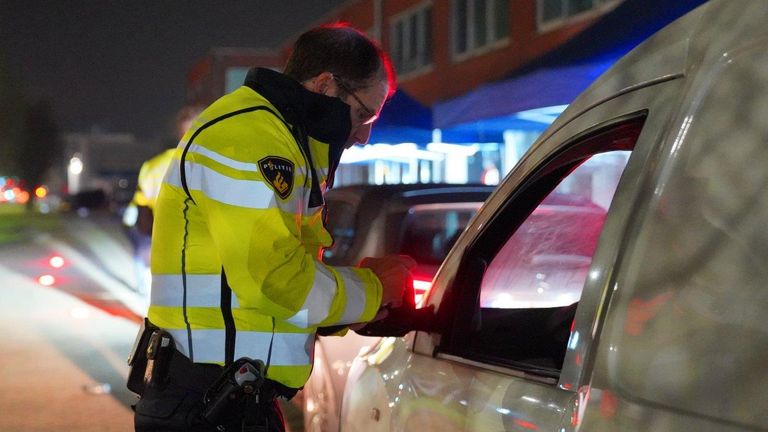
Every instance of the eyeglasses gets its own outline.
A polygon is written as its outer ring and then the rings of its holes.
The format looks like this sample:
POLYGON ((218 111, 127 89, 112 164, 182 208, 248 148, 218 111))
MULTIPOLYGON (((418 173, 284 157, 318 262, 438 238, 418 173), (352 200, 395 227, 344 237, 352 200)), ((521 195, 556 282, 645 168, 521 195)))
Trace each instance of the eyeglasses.
POLYGON ((366 120, 361 124, 371 124, 378 119, 378 114, 373 110, 368 107, 344 82, 342 79, 334 75, 332 77, 337 84, 341 90, 350 95, 354 98, 364 111, 366 115, 366 120))

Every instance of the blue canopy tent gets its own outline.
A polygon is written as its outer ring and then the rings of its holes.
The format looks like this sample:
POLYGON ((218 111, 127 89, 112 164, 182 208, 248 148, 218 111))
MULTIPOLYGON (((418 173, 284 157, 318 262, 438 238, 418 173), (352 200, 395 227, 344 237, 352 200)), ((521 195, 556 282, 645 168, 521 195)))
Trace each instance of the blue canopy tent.
POLYGON ((442 130, 443 142, 503 142, 503 132, 510 129, 527 130, 543 130, 548 125, 543 122, 530 121, 527 110, 568 104, 616 61, 648 37, 668 24, 707 0, 626 0, 601 18, 594 24, 559 47, 516 71, 507 78, 480 86, 467 94, 433 105, 433 125, 442 130))

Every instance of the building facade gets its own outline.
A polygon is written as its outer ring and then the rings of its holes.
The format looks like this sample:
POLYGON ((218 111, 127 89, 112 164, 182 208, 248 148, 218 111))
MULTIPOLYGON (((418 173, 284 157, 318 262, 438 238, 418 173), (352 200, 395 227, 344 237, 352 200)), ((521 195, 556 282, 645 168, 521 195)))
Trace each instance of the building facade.
MULTIPOLYGON (((622 0, 353 0, 346 3, 324 20, 348 22, 378 40, 390 55, 398 75, 399 88, 423 105, 431 107, 440 102, 466 94, 487 83, 503 79, 516 70, 559 46, 594 23, 597 19, 615 8, 622 0)), ((337 181, 343 184, 363 182, 376 183, 445 182, 495 184, 514 166, 525 151, 563 108, 540 107, 546 110, 538 115, 541 122, 527 122, 524 126, 512 126, 501 134, 471 134, 460 136, 435 130, 430 141, 408 151, 401 151, 410 143, 388 142, 374 142, 358 154, 345 156, 337 181)), ((286 45, 282 51, 287 54, 290 48, 286 45)), ((382 120, 388 114, 384 109, 382 120)))
POLYGON ((442 100, 459 96, 484 83, 501 79, 520 67, 558 46, 593 23, 595 19, 614 8, 621 0, 353 0, 341 7, 333 18, 351 23, 380 41, 391 56, 398 73, 399 85, 409 94, 423 104, 428 106, 442 100))
MULTIPOLYGON (((397 72, 399 89, 426 107, 463 95, 486 83, 499 80, 557 47, 592 24, 597 19, 617 6, 623 0, 349 0, 316 21, 312 26, 335 21, 348 22, 378 40, 390 55, 397 72)), ((337 184, 438 182, 495 184, 511 169, 525 150, 556 116, 559 111, 538 116, 544 121, 527 123, 526 127, 494 135, 472 134, 464 137, 430 129, 427 140, 406 142, 383 138, 362 149, 346 152, 336 178, 337 184)), ((304 29, 273 51, 236 48, 215 48, 188 73, 188 103, 208 103, 240 85, 248 68, 258 66, 280 70, 290 53, 291 44, 304 29)), ((381 120, 387 120, 386 105, 381 120)))
POLYGON ((249 69, 255 66, 281 70, 284 63, 284 54, 277 50, 245 48, 225 48, 212 48, 207 55, 196 63, 187 74, 186 81, 186 98, 188 104, 207 105, 221 96, 234 90, 242 84, 249 69))

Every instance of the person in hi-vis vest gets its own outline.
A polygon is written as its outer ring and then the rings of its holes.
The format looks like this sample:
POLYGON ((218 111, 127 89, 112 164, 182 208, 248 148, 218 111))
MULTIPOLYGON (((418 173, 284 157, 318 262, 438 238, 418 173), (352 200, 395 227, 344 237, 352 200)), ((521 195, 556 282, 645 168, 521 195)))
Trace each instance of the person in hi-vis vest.
MULTIPOLYGON (((136 190, 130 202, 123 213, 123 223, 127 229, 127 235, 132 245, 136 290, 148 300, 150 280, 149 265, 150 245, 153 220, 153 208, 159 192, 162 180, 172 159, 175 146, 153 156, 142 164, 138 176, 136 190)), ((176 140, 180 140, 191 125, 195 117, 201 112, 204 107, 196 105, 187 105, 177 112, 175 123, 176 140)))
POLYGON ((398 255, 364 259, 357 267, 331 267, 320 260, 322 250, 334 241, 324 225, 324 193, 331 185, 343 151, 355 144, 365 144, 382 107, 395 90, 395 75, 387 54, 362 32, 342 23, 312 28, 297 39, 283 73, 257 67, 250 71, 241 87, 215 101, 198 116, 177 147, 155 203, 151 258, 151 303, 139 346, 146 345, 147 357, 139 347, 132 367, 146 363, 135 375, 145 378, 128 386, 142 396, 135 408, 135 430, 285 430, 275 397, 290 398, 306 382, 312 369, 314 341, 318 328, 353 326, 383 318, 389 308, 401 305, 414 260, 398 255))

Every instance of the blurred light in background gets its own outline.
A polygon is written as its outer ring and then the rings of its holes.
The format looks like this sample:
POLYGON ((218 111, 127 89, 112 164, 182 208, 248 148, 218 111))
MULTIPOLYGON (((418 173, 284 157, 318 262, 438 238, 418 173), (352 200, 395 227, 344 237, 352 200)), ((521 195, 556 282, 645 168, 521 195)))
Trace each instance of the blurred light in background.
POLYGON ((44 286, 51 286, 55 283, 55 279, 52 275, 46 274, 47 275, 43 275, 38 278, 38 283, 39 283, 44 286))
POLYGON ((39 199, 45 198, 47 196, 48 192, 47 188, 44 186, 38 186, 35 190, 34 192, 35 196, 39 199))
POLYGON ((29 193, 23 190, 18 190, 18 191, 16 195, 16 201, 21 204, 24 204, 28 202, 30 197, 29 193))
POLYGON ((81 159, 77 156, 73 156, 70 160, 69 167, 69 172, 76 175, 81 174, 83 169, 83 164, 81 159))
POLYGON ((79 192, 80 186, 80 177, 83 171, 84 165, 79 153, 75 153, 70 159, 67 171, 68 173, 68 188, 70 193, 73 194, 79 192))

